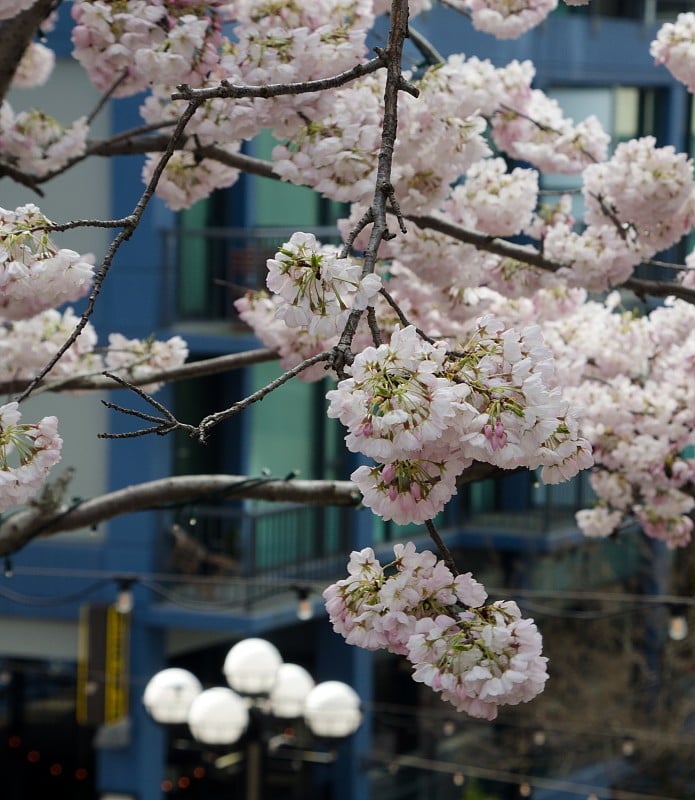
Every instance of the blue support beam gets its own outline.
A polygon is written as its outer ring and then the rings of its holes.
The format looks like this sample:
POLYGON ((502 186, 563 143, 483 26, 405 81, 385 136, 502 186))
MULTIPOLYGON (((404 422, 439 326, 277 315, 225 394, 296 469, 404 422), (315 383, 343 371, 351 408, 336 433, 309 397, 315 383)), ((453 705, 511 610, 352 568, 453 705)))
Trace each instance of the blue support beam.
POLYGON ((130 711, 127 729, 119 731, 118 726, 101 730, 97 737, 97 788, 99 792, 122 794, 142 800, 161 800, 162 794, 161 786, 164 775, 167 733, 164 726, 156 724, 145 712, 142 702, 143 689, 150 677, 165 666, 164 631, 151 628, 141 622, 136 604, 132 618, 131 633, 130 686, 129 699, 130 711))

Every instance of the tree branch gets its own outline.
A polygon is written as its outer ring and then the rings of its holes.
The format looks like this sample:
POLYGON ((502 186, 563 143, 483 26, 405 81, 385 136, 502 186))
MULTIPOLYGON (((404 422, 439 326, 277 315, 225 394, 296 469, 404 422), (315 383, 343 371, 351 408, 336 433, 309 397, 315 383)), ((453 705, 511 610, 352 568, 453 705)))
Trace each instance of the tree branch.
MULTIPOLYGON (((462 242, 473 245, 478 249, 506 258, 513 259, 547 271, 554 272, 572 265, 552 261, 544 257, 541 253, 530 251, 524 247, 510 243, 504 240, 475 232, 438 218, 429 216, 406 215, 406 219, 410 220, 423 229, 434 230, 462 242)), ((649 295, 657 297, 673 296, 690 303, 695 303, 695 290, 670 281, 657 281, 631 277, 618 285, 641 295, 649 295)))
POLYGON ((38 0, 30 8, 9 19, 0 22, 0 101, 5 98, 19 63, 25 51, 42 23, 59 3, 55 0, 38 0))
MULTIPOLYGON (((0 557, 10 555, 19 550, 34 538, 91 527, 126 514, 227 498, 261 500, 273 502, 289 502, 317 506, 358 507, 363 497, 351 481, 256 478, 240 475, 190 475, 169 477, 131 486, 90 499, 67 505, 62 500, 74 472, 71 468, 56 480, 46 485, 40 496, 27 507, 11 513, 3 520, 0 514, 0 557)), ((475 462, 458 477, 459 486, 488 478, 504 476, 513 473, 486 463, 475 462)))
MULTIPOLYGON (((156 383, 185 380, 218 374, 256 364, 272 361, 278 358, 277 351, 266 348, 250 350, 187 363, 178 367, 165 370, 154 371, 145 376, 128 378, 128 384, 135 386, 140 386, 156 383)), ((100 372, 99 374, 78 376, 44 382, 34 390, 35 394, 49 392, 84 390, 100 391, 124 388, 100 372)), ((21 391, 28 385, 29 381, 0 382, 0 394, 11 394, 21 391)))
POLYGON ((0 556, 12 554, 36 537, 89 527, 122 515, 174 505, 193 503, 206 499, 232 497, 240 499, 252 499, 320 505, 355 506, 361 502, 361 496, 354 484, 346 481, 318 481, 310 480, 250 479, 246 476, 230 475, 196 475, 170 477, 124 488, 65 508, 57 505, 49 506, 42 502, 15 513, 0 524, 0 556))
MULTIPOLYGON (((384 93, 384 111, 381 142, 378 158, 376 182, 371 208, 372 228, 364 256, 362 275, 367 275, 374 272, 381 242, 395 237, 388 229, 387 216, 387 205, 390 201, 396 212, 401 231, 405 233, 405 226, 398 210, 391 178, 392 163, 398 125, 398 98, 400 90, 406 90, 414 96, 418 97, 418 90, 405 83, 402 72, 402 62, 404 42, 408 35, 408 0, 392 0, 387 48, 383 56, 387 63, 387 75, 384 93)), ((334 349, 331 365, 340 379, 344 376, 344 366, 352 361, 351 345, 363 311, 351 311, 339 341, 334 349)), ((358 224, 363 224, 365 217, 358 224)))
POLYGON ((235 85, 223 80, 217 87, 194 89, 187 85, 183 84, 177 87, 178 91, 171 95, 171 100, 202 101, 217 98, 228 98, 232 99, 249 98, 271 98, 281 96, 318 92, 336 88, 377 71, 387 65, 380 52, 376 58, 333 76, 326 78, 295 83, 273 84, 259 86, 235 85))

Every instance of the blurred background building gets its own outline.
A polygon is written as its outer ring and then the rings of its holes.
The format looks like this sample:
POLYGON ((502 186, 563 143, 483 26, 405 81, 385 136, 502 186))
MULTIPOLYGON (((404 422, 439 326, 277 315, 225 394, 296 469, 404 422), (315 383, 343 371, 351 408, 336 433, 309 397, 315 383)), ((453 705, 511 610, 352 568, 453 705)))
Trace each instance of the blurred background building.
MULTIPOLYGON (((412 681, 402 660, 349 647, 331 631, 321 604, 320 588, 343 575, 349 551, 371 545, 387 559, 393 542, 411 540, 428 547, 423 530, 382 523, 366 511, 310 508, 206 497, 198 502, 125 516, 91 530, 37 539, 6 563, 0 582, 0 769, 2 798, 21 800, 46 795, 55 800, 150 800, 244 796, 244 759, 220 767, 181 730, 172 735, 151 721, 142 708, 141 695, 148 678, 165 666, 185 666, 209 684, 221 684, 220 664, 231 643, 258 635, 276 644, 287 660, 306 666, 317 679, 341 678, 361 695, 366 719, 357 734, 341 745, 336 764, 318 766, 268 755, 263 765, 263 798, 455 800, 694 797, 691 766, 695 757, 695 655, 691 638, 669 639, 669 623, 689 610, 659 600, 665 594, 692 594, 692 571, 631 529, 608 541, 586 541, 574 526, 573 511, 591 501, 585 479, 560 487, 540 488, 532 475, 517 475, 466 486, 439 524, 462 569, 471 571, 500 597, 515 597, 543 631, 553 673, 545 694, 527 707, 504 711, 493 725, 458 715, 412 681), (89 639, 85 619, 102 631, 122 589, 133 592, 127 633, 110 631, 129 651, 77 663, 89 639)), ((236 186, 177 216, 156 203, 129 244, 121 249, 94 321, 102 335, 114 329, 130 336, 185 336, 194 360, 257 346, 231 304, 241 289, 262 286, 266 259, 298 228, 330 241, 340 209, 303 190, 256 177, 243 177, 236 186)), ((690 8, 687 2, 592 0, 590 8, 559 9, 545 25, 515 42, 498 42, 474 31, 446 7, 421 16, 416 25, 443 53, 463 51, 502 65, 513 59, 534 59, 537 86, 552 94, 575 120, 595 113, 617 141, 646 134, 693 152, 693 108, 688 94, 647 53, 658 23, 690 8)), ((102 444, 95 434, 129 430, 129 418, 108 413, 94 395, 31 400, 35 413, 58 413, 67 445, 63 463, 81 468, 72 489, 76 501, 112 489, 173 474, 199 473, 345 478, 352 469, 337 426, 324 417, 324 386, 294 382, 219 428, 204 448, 183 437, 147 437, 102 444)), ((55 182, 40 205, 51 218, 116 217, 129 213, 141 191, 139 159, 92 160, 55 182)), ((234 402, 279 373, 272 363, 167 387, 157 397, 191 423, 234 402)), ((55 44, 62 60, 48 89, 16 94, 17 104, 38 104, 67 122, 99 100, 69 56, 67 9, 62 10, 55 44)), ((116 102, 97 118, 95 137, 138 125, 138 99, 116 102)), ((88 228, 75 237, 75 248, 103 254, 108 234, 88 228)), ((261 137, 247 151, 263 158, 273 144, 261 137)), ((12 188, 12 203, 36 200, 26 191, 12 188)))

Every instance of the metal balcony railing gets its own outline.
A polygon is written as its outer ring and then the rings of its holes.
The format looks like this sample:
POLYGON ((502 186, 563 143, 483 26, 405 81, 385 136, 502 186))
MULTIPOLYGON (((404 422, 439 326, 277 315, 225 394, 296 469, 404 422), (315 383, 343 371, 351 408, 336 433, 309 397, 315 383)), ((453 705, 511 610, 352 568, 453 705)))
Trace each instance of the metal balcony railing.
POLYGON ((168 528, 161 564, 162 570, 171 577, 169 590, 196 600, 225 603, 230 606, 248 607, 291 590, 292 586, 334 580, 343 574, 350 549, 350 509, 284 505, 243 508, 238 505, 220 504, 197 506, 194 514, 173 522, 168 528))
MULTIPOLYGON (((249 290, 265 288, 266 263, 298 228, 274 227, 246 229, 236 228, 176 228, 163 231, 163 256, 165 271, 166 317, 164 324, 189 321, 227 321, 233 324, 239 320, 233 302, 249 290)), ((339 244, 338 230, 334 227, 302 227, 303 231, 313 233, 321 243, 339 244)))

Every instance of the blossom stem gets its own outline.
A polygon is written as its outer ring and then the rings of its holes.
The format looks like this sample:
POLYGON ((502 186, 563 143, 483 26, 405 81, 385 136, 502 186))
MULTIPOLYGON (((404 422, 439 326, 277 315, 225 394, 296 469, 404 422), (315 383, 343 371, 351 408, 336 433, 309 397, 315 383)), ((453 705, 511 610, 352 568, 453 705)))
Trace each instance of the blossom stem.
POLYGON ((439 550, 446 565, 453 575, 457 576, 459 572, 452 554, 442 539, 435 526, 432 520, 426 520, 425 523, 430 537, 434 542, 439 550))

